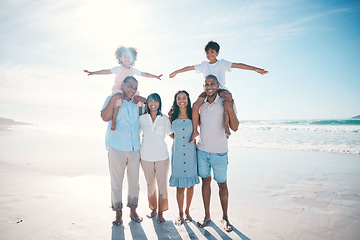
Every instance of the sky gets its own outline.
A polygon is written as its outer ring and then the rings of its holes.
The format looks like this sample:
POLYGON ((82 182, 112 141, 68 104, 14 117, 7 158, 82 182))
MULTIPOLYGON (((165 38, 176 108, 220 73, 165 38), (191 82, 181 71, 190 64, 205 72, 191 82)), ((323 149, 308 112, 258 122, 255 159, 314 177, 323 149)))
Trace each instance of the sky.
POLYGON ((302 0, 246 1, 187 0, 183 1, 145 0, 126 1, 120 0, 107 1, 85 0, 0 0, 0 117, 35 123, 64 122, 92 122, 100 120, 99 114, 106 97, 110 94, 114 79, 114 75, 88 76, 82 71, 86 69, 92 71, 111 68, 118 65, 113 53, 119 45, 138 48, 138 56, 135 67, 141 71, 163 76, 162 80, 138 77, 140 94, 145 97, 154 92, 160 93, 163 103, 163 112, 167 113, 173 101, 174 94, 179 90, 188 90, 192 103, 203 90, 203 76, 193 71, 181 74, 171 79, 167 76, 174 70, 206 61, 204 45, 212 39, 220 44, 220 54, 217 58, 263 68, 270 72, 265 76, 252 71, 234 69, 226 74, 227 87, 233 95, 240 120, 309 119, 345 119, 360 114, 360 78, 358 72, 360 68, 360 1, 320 1, 302 0))

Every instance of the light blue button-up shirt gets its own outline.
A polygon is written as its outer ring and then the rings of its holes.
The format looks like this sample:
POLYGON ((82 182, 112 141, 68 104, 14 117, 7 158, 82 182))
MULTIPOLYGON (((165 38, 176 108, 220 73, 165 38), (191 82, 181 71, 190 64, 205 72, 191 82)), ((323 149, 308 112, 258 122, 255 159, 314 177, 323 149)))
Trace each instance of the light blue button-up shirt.
MULTIPOLYGON (((109 121, 106 133, 105 140, 106 149, 108 150, 110 146, 115 149, 121 151, 136 151, 140 149, 140 139, 139 116, 139 107, 131 100, 129 101, 123 100, 123 103, 119 109, 116 119, 116 131, 111 131, 111 120, 109 121)), ((106 107, 110 99, 110 95, 106 100, 103 106, 102 110, 106 107)))

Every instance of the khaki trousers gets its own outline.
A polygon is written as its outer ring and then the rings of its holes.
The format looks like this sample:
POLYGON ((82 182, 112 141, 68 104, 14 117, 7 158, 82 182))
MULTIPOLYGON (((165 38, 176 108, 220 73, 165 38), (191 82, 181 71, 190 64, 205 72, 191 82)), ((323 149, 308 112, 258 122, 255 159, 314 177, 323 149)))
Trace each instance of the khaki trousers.
POLYGON ((157 210, 157 205, 158 205, 158 211, 164 211, 168 210, 168 196, 167 189, 168 179, 169 161, 169 157, 168 159, 159 161, 152 162, 143 160, 141 160, 141 165, 146 179, 147 185, 147 189, 149 204, 149 208, 152 210, 157 210), (158 204, 157 204, 156 187, 156 181, 158 188, 158 204))
POLYGON ((122 197, 123 178, 124 178, 125 169, 127 170, 128 190, 128 201, 127 206, 133 209, 137 208, 138 204, 139 188, 140 190, 139 181, 140 153, 140 151, 128 151, 130 152, 119 151, 110 147, 109 148, 108 153, 109 163, 109 167, 111 182, 111 193, 112 209, 117 212, 123 208, 122 197))

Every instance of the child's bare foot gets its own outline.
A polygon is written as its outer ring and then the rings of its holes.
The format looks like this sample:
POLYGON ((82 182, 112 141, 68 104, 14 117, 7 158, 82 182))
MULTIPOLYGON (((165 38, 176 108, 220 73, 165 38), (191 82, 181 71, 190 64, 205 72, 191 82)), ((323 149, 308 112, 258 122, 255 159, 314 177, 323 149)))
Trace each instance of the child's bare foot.
POLYGON ((155 213, 156 215, 156 210, 153 210, 148 214, 145 216, 150 219, 150 218, 154 217, 155 213))
POLYGON ((221 223, 223 224, 224 229, 228 232, 232 231, 233 229, 228 219, 222 219, 221 223))
POLYGON ((230 137, 231 133, 229 127, 230 126, 226 126, 225 128, 225 132, 227 139, 230 137))
POLYGON ((197 222, 197 226, 201 228, 205 227, 207 223, 211 221, 210 215, 209 217, 205 216, 203 220, 199 222, 197 222))
POLYGON ((111 131, 115 131, 116 129, 116 121, 112 121, 111 126, 111 131))
POLYGON ((189 142, 189 143, 193 143, 194 142, 196 137, 200 135, 199 134, 198 131, 193 131, 193 133, 189 142))

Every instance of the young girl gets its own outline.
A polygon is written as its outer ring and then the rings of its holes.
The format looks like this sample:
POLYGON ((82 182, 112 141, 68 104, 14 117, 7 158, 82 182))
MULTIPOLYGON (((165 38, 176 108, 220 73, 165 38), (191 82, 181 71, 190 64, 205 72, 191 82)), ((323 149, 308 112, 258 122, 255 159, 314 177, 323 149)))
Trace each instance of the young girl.
POLYGON ((165 220, 162 213, 168 209, 168 197, 167 188, 169 161, 169 156, 165 140, 165 136, 171 134, 171 124, 168 117, 161 113, 161 98, 156 92, 147 97, 147 114, 142 115, 139 119, 140 129, 143 133, 143 137, 140 150, 141 164, 147 184, 147 189, 150 212, 146 217, 151 218, 157 213, 158 223, 163 223, 165 220), (158 194, 158 197, 156 193, 156 184, 157 182, 158 194))
POLYGON ((189 95, 186 91, 182 90, 177 92, 174 97, 174 100, 170 116, 171 116, 172 128, 174 133, 169 136, 174 139, 172 149, 171 167, 172 165, 171 176, 169 181, 171 187, 177 187, 176 195, 179 211, 179 216, 175 221, 175 225, 182 225, 184 218, 183 206, 184 204, 184 193, 186 188, 186 198, 185 221, 192 221, 189 211, 194 191, 194 185, 200 182, 197 173, 197 168, 196 147, 195 143, 189 143, 189 139, 191 138, 193 129, 192 122, 192 114, 191 103, 189 95))
MULTIPOLYGON (((88 73, 88 75, 109 74, 115 74, 115 82, 112 88, 112 96, 116 93, 122 93, 123 80, 127 77, 137 75, 145 77, 161 79, 162 74, 158 76, 137 70, 137 69, 133 68, 137 56, 137 52, 135 48, 127 48, 123 46, 119 46, 115 53, 115 56, 118 61, 120 65, 115 67, 111 69, 106 69, 92 72, 87 70, 84 70, 85 73, 88 73)), ((122 104, 122 99, 117 100, 114 107, 114 111, 111 126, 111 130, 116 130, 116 117, 118 113, 119 108, 122 104)), ((139 95, 138 91, 135 95, 139 95)))

